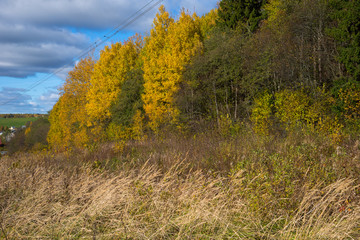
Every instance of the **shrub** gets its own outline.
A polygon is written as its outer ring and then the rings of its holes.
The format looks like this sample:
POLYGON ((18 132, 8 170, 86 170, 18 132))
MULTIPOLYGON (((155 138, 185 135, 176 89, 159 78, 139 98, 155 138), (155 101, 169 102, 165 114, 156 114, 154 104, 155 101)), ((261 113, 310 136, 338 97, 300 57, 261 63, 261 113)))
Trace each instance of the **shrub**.
POLYGON ((265 93, 261 95, 254 100, 254 104, 251 115, 251 123, 252 121, 254 127, 254 131, 259 134, 266 135, 270 134, 269 133, 270 128, 272 124, 271 117, 272 117, 273 101, 273 96, 266 92, 265 93))

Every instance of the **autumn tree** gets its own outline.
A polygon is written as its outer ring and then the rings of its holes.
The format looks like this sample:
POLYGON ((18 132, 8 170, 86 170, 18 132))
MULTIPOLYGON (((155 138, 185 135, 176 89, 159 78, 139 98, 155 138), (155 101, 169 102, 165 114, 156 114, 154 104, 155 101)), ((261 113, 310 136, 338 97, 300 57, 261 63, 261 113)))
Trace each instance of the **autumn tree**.
POLYGON ((144 63, 144 93, 142 96, 144 103, 144 110, 150 121, 150 127, 156 131, 163 123, 172 123, 176 122, 179 112, 178 108, 175 105, 174 96, 178 91, 180 82, 182 81, 182 74, 185 66, 201 47, 201 30, 198 23, 196 14, 192 17, 183 10, 178 21, 174 21, 165 10, 164 6, 160 6, 160 11, 154 21, 154 26, 149 36, 146 40, 143 59, 144 63))
POLYGON ((122 85, 136 65, 136 62, 140 52, 142 42, 141 37, 137 36, 128 40, 123 43, 115 43, 110 46, 106 46, 101 52, 100 58, 94 66, 94 72, 90 81, 89 89, 86 96, 87 102, 85 106, 87 112, 89 116, 88 126, 91 127, 105 125, 111 120, 111 107, 117 99, 121 91, 122 85))
POLYGON ((82 146, 89 141, 89 136, 87 126, 87 122, 88 116, 84 106, 86 103, 86 96, 89 88, 94 66, 94 60, 90 57, 81 60, 76 65, 73 70, 69 72, 68 76, 61 90, 61 96, 50 113, 49 120, 51 125, 48 136, 49 145, 56 148, 62 148, 74 145, 77 146, 82 146))
POLYGON ((248 83, 242 82, 243 77, 242 68, 243 60, 241 52, 244 41, 243 37, 239 35, 235 35, 231 33, 225 34, 216 30, 204 43, 204 53, 193 58, 192 62, 187 66, 184 76, 186 80, 181 86, 181 91, 178 100, 184 116, 188 119, 197 119, 209 116, 219 121, 221 115, 228 115, 233 119, 238 117, 240 112, 241 104, 245 92, 249 91, 248 83))
POLYGON ((126 75, 126 77, 121 87, 118 97, 110 107, 111 118, 111 122, 108 128, 108 134, 110 140, 117 140, 122 139, 122 140, 131 138, 140 139, 143 137, 143 133, 144 129, 143 124, 144 124, 143 119, 144 115, 143 104, 141 97, 144 87, 142 64, 141 58, 139 57, 136 62, 136 65, 126 75))

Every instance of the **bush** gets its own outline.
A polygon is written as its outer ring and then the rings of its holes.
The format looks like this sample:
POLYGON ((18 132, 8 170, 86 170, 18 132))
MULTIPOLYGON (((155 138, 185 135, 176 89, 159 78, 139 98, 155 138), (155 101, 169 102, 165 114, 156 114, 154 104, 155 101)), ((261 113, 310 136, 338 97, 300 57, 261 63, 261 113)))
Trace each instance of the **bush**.
POLYGON ((20 151, 36 150, 41 150, 47 147, 47 136, 50 126, 49 121, 45 118, 40 118, 34 122, 30 123, 28 127, 24 131, 24 129, 19 130, 15 133, 15 137, 9 142, 8 146, 8 150, 10 154, 20 151))
POLYGON ((268 135, 270 127, 276 130, 279 126, 282 132, 284 131, 288 133, 299 130, 306 132, 314 133, 326 136, 334 143, 339 143, 343 137, 342 130, 344 126, 337 117, 335 117, 331 110, 331 103, 332 99, 321 90, 316 91, 316 94, 311 95, 302 90, 283 90, 274 94, 274 96, 268 93, 262 95, 255 99, 251 117, 251 121, 255 132, 262 135, 268 135))

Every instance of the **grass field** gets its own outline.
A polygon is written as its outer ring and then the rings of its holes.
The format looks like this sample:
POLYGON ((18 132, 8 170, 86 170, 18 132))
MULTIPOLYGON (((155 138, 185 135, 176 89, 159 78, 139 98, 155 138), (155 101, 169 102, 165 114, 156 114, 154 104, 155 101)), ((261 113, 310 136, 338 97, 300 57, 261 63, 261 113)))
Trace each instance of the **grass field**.
POLYGON ((211 130, 189 137, 178 134, 169 134, 160 138, 150 137, 143 141, 135 141, 99 144, 82 149, 70 149, 65 152, 40 151, 36 153, 20 153, 1 157, 0 166, 0 239, 157 239, 233 239, 256 240, 337 240, 360 239, 360 139, 349 139, 336 146, 321 136, 306 135, 299 132, 290 133, 286 136, 258 136, 245 128, 238 135, 228 136, 221 135, 211 130))
POLYGON ((34 121, 38 119, 36 117, 32 117, 30 118, 0 118, 0 126, 9 127, 13 126, 14 127, 20 127, 24 125, 29 121, 34 121))

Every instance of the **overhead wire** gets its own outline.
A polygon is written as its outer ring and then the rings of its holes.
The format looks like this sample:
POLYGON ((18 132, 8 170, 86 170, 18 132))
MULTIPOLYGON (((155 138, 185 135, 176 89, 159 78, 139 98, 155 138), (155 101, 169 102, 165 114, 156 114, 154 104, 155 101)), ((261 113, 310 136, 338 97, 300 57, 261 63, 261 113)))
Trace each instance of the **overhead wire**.
MULTIPOLYGON (((129 17, 122 23, 118 25, 104 35, 100 41, 96 41, 72 59, 72 61, 66 64, 50 73, 45 77, 37 81, 24 90, 23 92, 27 92, 33 89, 48 80, 52 77, 61 72, 67 68, 72 66, 78 60, 86 56, 100 46, 101 46, 131 24, 150 11, 160 3, 165 0, 160 0, 156 1, 152 0, 146 4, 141 8, 129 17)), ((4 102, 0 103, 0 106, 5 105, 17 99, 22 95, 18 94, 18 96, 12 98, 4 102)))

